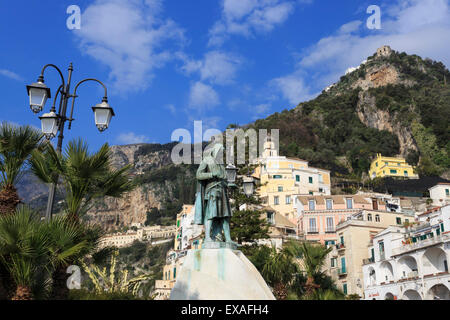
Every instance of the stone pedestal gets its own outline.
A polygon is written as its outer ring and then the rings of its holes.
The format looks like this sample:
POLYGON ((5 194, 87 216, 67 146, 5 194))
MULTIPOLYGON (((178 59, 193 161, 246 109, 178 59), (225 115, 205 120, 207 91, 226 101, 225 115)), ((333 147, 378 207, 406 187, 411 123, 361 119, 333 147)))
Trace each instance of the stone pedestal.
POLYGON ((258 271, 242 252, 228 248, 222 248, 220 249, 209 249, 191 250, 189 251, 177 276, 176 283, 171 293, 170 300, 275 300, 271 291, 258 271))

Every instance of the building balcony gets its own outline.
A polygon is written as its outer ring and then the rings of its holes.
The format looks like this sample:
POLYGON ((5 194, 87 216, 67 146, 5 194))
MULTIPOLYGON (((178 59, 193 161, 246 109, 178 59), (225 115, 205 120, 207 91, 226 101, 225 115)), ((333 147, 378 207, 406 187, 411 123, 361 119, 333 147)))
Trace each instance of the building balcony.
POLYGON ((337 243, 339 244, 336 244, 336 248, 338 251, 342 251, 345 250, 345 244, 341 243, 337 243))
POLYGON ((336 233, 336 229, 334 228, 327 228, 325 231, 325 233, 336 233))
POLYGON ((405 253, 418 250, 432 246, 441 244, 445 242, 450 241, 450 234, 445 234, 438 236, 424 240, 420 240, 416 243, 406 244, 400 247, 392 249, 392 255, 395 256, 401 255, 405 253))
POLYGON ((308 230, 307 233, 308 234, 314 235, 315 234, 319 234, 319 231, 316 229, 310 229, 312 230, 308 230))
POLYGON ((367 259, 363 259, 363 265, 366 265, 371 264, 375 262, 374 259, 375 258, 365 258, 367 259))
POLYGON ((347 274, 347 269, 345 268, 338 268, 337 272, 339 276, 346 276, 347 274))

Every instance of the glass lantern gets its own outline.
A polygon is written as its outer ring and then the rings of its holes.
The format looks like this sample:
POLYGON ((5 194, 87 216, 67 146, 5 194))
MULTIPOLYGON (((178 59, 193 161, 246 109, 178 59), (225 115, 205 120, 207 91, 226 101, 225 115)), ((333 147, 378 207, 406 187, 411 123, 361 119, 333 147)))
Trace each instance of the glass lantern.
POLYGON ((95 123, 99 131, 102 132, 106 130, 109 126, 111 120, 113 116, 115 116, 113 109, 110 106, 106 101, 101 102, 103 103, 98 104, 92 108, 94 112, 95 116, 95 123))
POLYGON ((254 191, 254 178, 252 177, 244 177, 243 180, 243 186, 244 194, 249 197, 249 196, 253 195, 254 191))
POLYGON ((51 98, 50 89, 42 82, 37 82, 27 86, 27 89, 29 97, 29 102, 31 110, 35 113, 37 113, 41 112, 48 98, 51 98))
POLYGON ((47 113, 40 117, 41 123, 42 132, 48 140, 53 139, 51 138, 57 137, 56 136, 58 129, 58 117, 55 112, 51 111, 50 113, 47 113))
POLYGON ((230 186, 234 186, 235 184, 237 172, 237 169, 234 165, 230 164, 228 166, 227 164, 226 170, 227 180, 230 186))

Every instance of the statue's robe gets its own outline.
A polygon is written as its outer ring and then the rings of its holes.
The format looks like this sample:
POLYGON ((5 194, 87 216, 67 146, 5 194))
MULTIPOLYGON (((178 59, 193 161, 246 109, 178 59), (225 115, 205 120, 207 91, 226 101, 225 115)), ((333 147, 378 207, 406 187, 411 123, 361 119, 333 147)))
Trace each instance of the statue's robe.
POLYGON ((205 221, 217 218, 230 218, 232 213, 227 193, 227 185, 225 169, 223 165, 217 163, 213 157, 205 157, 198 168, 196 176, 198 181, 195 205, 195 212, 194 223, 200 225, 205 224, 205 221))

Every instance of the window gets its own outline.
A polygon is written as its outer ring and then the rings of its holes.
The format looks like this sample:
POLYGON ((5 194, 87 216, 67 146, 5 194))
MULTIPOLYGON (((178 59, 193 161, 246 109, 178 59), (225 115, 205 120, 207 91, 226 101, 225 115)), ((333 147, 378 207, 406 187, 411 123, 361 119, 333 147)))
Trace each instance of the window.
POLYGON ((379 242, 379 248, 380 254, 383 254, 384 252, 384 242, 379 242))
POLYGON ((314 209, 315 211, 315 201, 313 200, 309 200, 309 210, 313 211, 314 209))
POLYGON ((380 222, 380 217, 377 213, 377 215, 375 215, 375 220, 376 222, 380 222))
POLYGON ((175 280, 176 278, 176 268, 174 268, 173 272, 173 276, 175 280))
POLYGON ((283 192, 283 186, 278 186, 278 192, 283 192))
POLYGON ((331 266, 332 268, 336 266, 336 258, 331 258, 331 266))
POLYGON ((287 204, 291 204, 291 195, 290 197, 289 195, 285 197, 285 203, 287 204))
POLYGON ((313 177, 309 177, 309 183, 312 184, 313 182, 313 177))
POLYGON ((340 243, 344 245, 344 237, 342 236, 340 236, 340 243))
POLYGON ((326 218, 327 226, 326 231, 329 232, 334 232, 334 219, 332 217, 328 217, 326 218))
POLYGON ((347 285, 345 282, 343 285, 343 291, 346 296, 348 294, 347 289, 347 285))
POLYGON ((267 221, 272 224, 276 223, 275 222, 274 217, 274 213, 272 212, 266 212, 267 217, 267 221))
POLYGON ((326 199, 326 209, 328 210, 332 210, 333 208, 333 204, 332 199, 326 199))
POLYGON ((310 218, 309 221, 309 232, 311 233, 315 233, 317 232, 316 219, 314 218, 310 218))
POLYGON ((321 174, 319 174, 319 183, 323 183, 323 175, 321 174))
POLYGON ((372 214, 368 214, 367 216, 367 220, 370 221, 372 221, 372 214))
POLYGON ((445 189, 446 196, 449 196, 450 194, 450 190, 449 189, 445 189))
POLYGON ((391 169, 390 172, 392 174, 397 174, 397 170, 391 169))
POLYGON ((375 163, 376 167, 378 167, 378 162, 375 163))
POLYGON ((403 224, 402 223, 401 218, 399 217, 396 218, 396 223, 399 225, 403 224))
POLYGON ((341 269, 342 273, 346 273, 346 264, 345 257, 342 257, 341 260, 341 269))
POLYGON ((296 182, 300 182, 300 175, 296 175, 296 182))
POLYGON ((404 172, 404 176, 408 176, 408 171, 405 170, 404 172))
POLYGON ((323 188, 319 188, 319 192, 322 193, 324 192, 323 188))
POLYGON ((282 175, 273 175, 273 179, 282 179, 282 175))
POLYGON ((313 195, 313 192, 311 191, 308 193, 311 195, 313 195))
POLYGON ((353 209, 353 203, 352 198, 348 198, 346 199, 347 209, 353 209))
POLYGON ((279 196, 274 196, 274 205, 279 205, 279 196))

